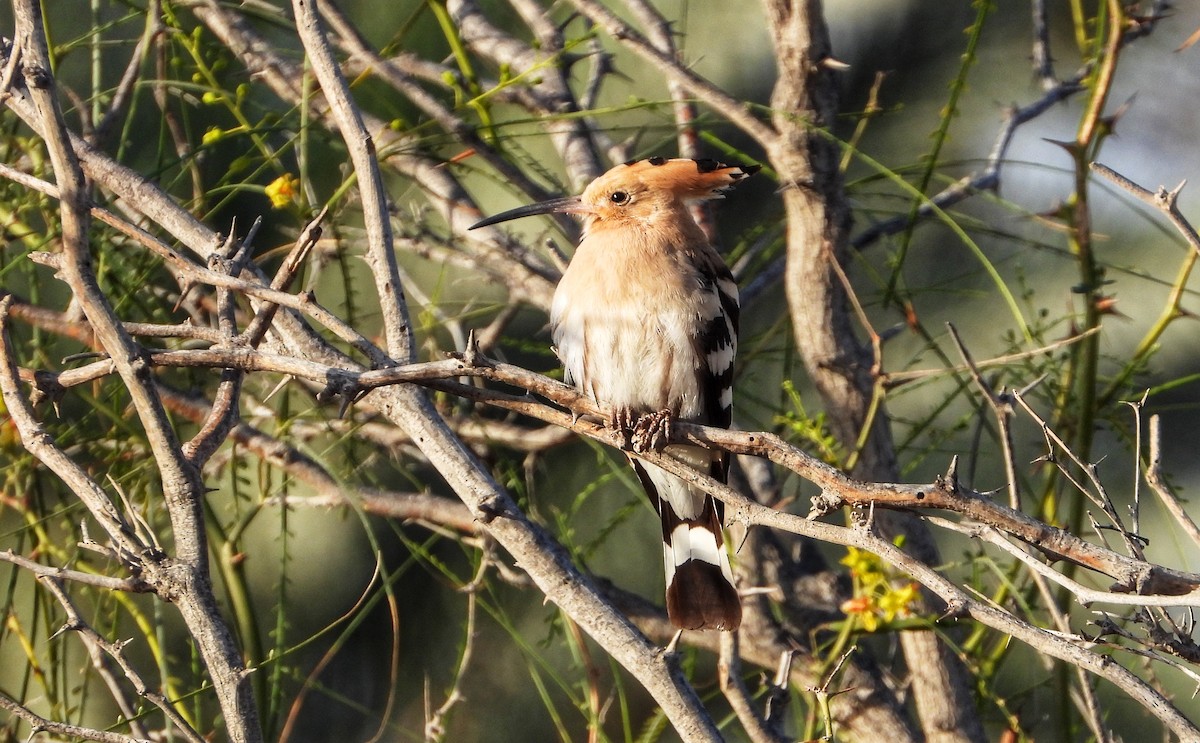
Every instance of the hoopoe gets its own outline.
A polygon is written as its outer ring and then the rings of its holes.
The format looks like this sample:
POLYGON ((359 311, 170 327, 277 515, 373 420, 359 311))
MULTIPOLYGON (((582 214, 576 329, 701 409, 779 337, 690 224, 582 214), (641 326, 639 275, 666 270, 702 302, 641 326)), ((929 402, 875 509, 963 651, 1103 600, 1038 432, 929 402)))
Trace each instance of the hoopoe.
MULTIPOLYGON (((733 371, 739 316, 738 288, 730 271, 688 211, 688 202, 717 198, 760 166, 727 165, 710 160, 651 158, 614 167, 591 183, 579 197, 562 198, 517 208, 480 221, 472 229, 530 215, 561 212, 583 215, 583 237, 555 291, 550 318, 553 341, 569 382, 599 402, 609 403, 616 412, 609 424, 627 433, 635 452, 663 447, 672 418, 721 427, 731 425, 733 371)), ((723 508, 719 501, 660 468, 628 456, 640 482, 661 517, 668 614, 675 627, 734 631, 741 622, 741 608, 722 534, 723 508)), ((727 454, 695 446, 668 445, 664 452, 724 482, 728 467, 727 454)))

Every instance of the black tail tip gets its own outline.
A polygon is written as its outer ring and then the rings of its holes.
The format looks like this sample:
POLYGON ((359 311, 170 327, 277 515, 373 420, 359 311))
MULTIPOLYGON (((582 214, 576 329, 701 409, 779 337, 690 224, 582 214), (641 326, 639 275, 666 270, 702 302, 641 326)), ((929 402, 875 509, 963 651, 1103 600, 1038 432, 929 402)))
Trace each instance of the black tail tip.
POLYGON ((679 629, 735 631, 739 628, 742 616, 740 599, 735 588, 730 583, 717 565, 692 558, 677 568, 667 589, 667 604, 668 616, 673 625, 679 629))

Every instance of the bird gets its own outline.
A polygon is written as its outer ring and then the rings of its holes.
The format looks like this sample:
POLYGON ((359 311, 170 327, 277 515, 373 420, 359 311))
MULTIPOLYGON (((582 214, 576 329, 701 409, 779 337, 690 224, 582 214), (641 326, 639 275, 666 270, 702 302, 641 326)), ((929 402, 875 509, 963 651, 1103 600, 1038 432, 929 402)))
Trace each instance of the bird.
MULTIPOLYGON (((607 423, 622 433, 633 452, 660 451, 724 483, 728 479, 728 453, 699 446, 667 443, 673 419, 726 428, 732 424, 732 392, 740 307, 738 287, 732 273, 689 210, 690 203, 718 198, 761 168, 757 165, 729 165, 709 159, 652 157, 615 166, 591 182, 579 196, 560 198, 520 207, 480 220, 470 230, 537 214, 568 213, 583 217, 582 238, 555 290, 550 315, 551 336, 567 380, 598 403, 607 403, 613 412, 607 423)), ((678 629, 736 631, 742 613, 723 533, 723 504, 695 485, 627 452, 631 465, 661 519, 668 618, 678 629)))

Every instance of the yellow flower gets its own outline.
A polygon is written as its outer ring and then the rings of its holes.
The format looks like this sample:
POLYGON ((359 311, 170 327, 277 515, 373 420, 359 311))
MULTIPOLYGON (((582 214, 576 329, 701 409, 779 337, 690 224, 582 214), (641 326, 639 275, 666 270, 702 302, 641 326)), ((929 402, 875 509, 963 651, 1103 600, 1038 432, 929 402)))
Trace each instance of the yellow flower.
POLYGON ((910 607, 919 598, 919 590, 917 584, 911 582, 903 586, 891 589, 879 599, 878 604, 886 620, 890 622, 895 619, 898 615, 902 616, 910 613, 910 607))
POLYGON ((299 181, 291 175, 285 173, 277 178, 265 187, 265 192, 275 209, 285 208, 295 197, 299 181))
POLYGON ((879 559, 874 555, 868 552, 852 547, 847 547, 847 556, 840 560, 840 564, 847 566, 850 570, 851 574, 857 577, 861 577, 875 572, 879 572, 879 559))

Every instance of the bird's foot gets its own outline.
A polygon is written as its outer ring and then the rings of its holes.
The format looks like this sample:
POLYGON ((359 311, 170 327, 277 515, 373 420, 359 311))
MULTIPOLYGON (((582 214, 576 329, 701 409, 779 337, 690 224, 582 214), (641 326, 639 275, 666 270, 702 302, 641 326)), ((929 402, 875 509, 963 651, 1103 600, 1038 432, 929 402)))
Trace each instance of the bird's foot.
POLYGON ((637 414, 629 407, 617 407, 612 410, 612 413, 608 421, 609 427, 622 435, 622 445, 625 446, 629 445, 632 431, 638 418, 637 414))
POLYGON ((666 409, 649 413, 638 413, 628 407, 619 407, 614 409, 608 422, 611 428, 621 433, 623 437, 623 443, 638 453, 644 453, 651 450, 660 451, 668 444, 673 416, 672 412, 666 409))
POLYGON ((642 453, 652 450, 660 451, 668 444, 673 416, 670 410, 665 409, 659 411, 645 414, 638 417, 632 428, 632 433, 630 442, 635 452, 642 453))

